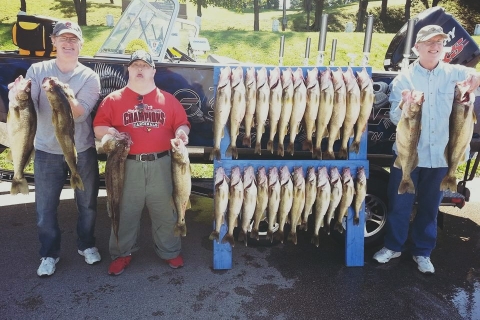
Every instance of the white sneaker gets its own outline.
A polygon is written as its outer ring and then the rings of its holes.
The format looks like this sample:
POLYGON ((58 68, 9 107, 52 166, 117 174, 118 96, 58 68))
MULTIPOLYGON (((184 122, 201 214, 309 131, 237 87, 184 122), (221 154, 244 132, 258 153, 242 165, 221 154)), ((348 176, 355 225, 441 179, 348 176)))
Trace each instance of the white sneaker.
POLYGON ((417 263, 418 267, 418 270, 423 273, 429 273, 433 274, 435 271, 433 264, 431 262, 429 257, 423 256, 413 256, 413 260, 417 263))
POLYGON ((100 262, 101 258, 97 248, 96 247, 92 247, 92 248, 85 249, 84 251, 78 250, 78 253, 83 256, 85 257, 85 261, 86 263, 91 265, 95 263, 100 262))
POLYGON ((38 269, 37 270, 37 275, 41 277, 44 276, 48 276, 52 275, 55 271, 56 267, 56 264, 59 260, 59 258, 46 257, 42 257, 41 259, 41 263, 38 269))
POLYGON ((390 250, 385 247, 383 247, 383 248, 374 254, 373 259, 374 259, 380 263, 386 263, 390 261, 391 259, 396 258, 401 256, 401 252, 398 252, 390 250))

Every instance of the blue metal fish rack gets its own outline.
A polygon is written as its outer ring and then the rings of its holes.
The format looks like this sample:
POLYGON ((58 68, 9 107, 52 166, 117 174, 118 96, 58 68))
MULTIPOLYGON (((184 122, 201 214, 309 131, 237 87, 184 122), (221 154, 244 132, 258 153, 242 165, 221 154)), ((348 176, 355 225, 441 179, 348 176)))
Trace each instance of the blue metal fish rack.
MULTIPOLYGON (((214 173, 218 167, 223 167, 227 175, 230 176, 231 168, 238 166, 242 169, 248 166, 253 166, 256 172, 258 167, 264 166, 268 170, 269 167, 275 166, 279 168, 285 165, 293 172, 293 167, 303 166, 305 172, 309 166, 319 167, 326 166, 328 169, 333 166, 338 167, 339 171, 344 167, 349 167, 354 178, 356 177, 357 168, 364 166, 367 179, 369 176, 369 163, 367 159, 367 142, 368 128, 363 134, 361 140, 359 153, 348 152, 348 160, 294 160, 290 159, 270 160, 260 160, 232 159, 232 157, 227 157, 225 153, 230 143, 228 124, 225 128, 225 133, 220 146, 221 160, 214 159, 214 173)), ((365 203, 364 201, 360 214, 360 221, 358 225, 353 224, 354 211, 352 207, 349 207, 346 221, 345 242, 345 262, 347 267, 364 266, 364 241, 365 219, 365 203)), ((221 227, 219 241, 213 240, 213 267, 215 270, 232 269, 232 246, 228 243, 220 243, 227 231, 227 226, 225 222, 221 227)), ((217 88, 220 71, 224 66, 219 66, 214 68, 214 87, 217 88)), ((317 68, 320 72, 326 70, 328 67, 315 67, 301 67, 305 79, 308 69, 317 68)), ((352 67, 354 72, 360 72, 363 67, 352 67)), ((371 76, 371 67, 366 67, 367 72, 371 76)), ((348 67, 334 67, 341 68, 344 72, 348 67)), ((265 67, 269 71, 276 67, 265 67)), ((242 66, 244 71, 250 66, 242 66)), ((262 66, 255 66, 257 71, 262 66)), ((281 70, 289 67, 280 67, 281 70)), ((291 66, 292 70, 298 68, 291 66)), ((352 137, 349 142, 350 145, 352 137)))

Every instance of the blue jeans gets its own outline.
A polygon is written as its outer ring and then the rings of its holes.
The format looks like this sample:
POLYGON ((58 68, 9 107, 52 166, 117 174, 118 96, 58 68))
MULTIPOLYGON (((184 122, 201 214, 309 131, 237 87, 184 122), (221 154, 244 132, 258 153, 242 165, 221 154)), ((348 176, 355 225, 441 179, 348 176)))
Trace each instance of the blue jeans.
POLYGON ((411 176, 415 186, 416 194, 404 193, 406 194, 398 194, 398 189, 402 176, 402 170, 392 166, 391 167, 388 189, 389 206, 388 210, 386 228, 386 233, 384 241, 385 247, 391 250, 399 252, 404 250, 408 235, 413 205, 416 199, 418 203, 415 217, 412 223, 411 234, 412 246, 410 249, 412 255, 417 256, 429 256, 436 245, 437 231, 437 218, 439 206, 443 197, 443 191, 440 191, 440 184, 447 172, 448 168, 429 168, 417 167, 412 171, 411 176))
MULTIPOLYGON (((60 202, 60 195, 67 177, 68 167, 63 155, 52 154, 36 150, 34 163, 35 181, 35 197, 37 216, 37 225, 41 247, 39 252, 41 257, 48 257, 57 258, 60 252, 61 232, 58 224, 57 213, 57 209, 60 202)), ((95 148, 91 148, 83 152, 77 154, 77 169, 80 175, 84 185, 84 191, 75 189, 74 194, 78 212, 77 225, 77 246, 79 250, 84 250, 95 246, 94 230, 96 217, 98 191, 99 187, 99 174, 98 169, 97 154, 95 148)))

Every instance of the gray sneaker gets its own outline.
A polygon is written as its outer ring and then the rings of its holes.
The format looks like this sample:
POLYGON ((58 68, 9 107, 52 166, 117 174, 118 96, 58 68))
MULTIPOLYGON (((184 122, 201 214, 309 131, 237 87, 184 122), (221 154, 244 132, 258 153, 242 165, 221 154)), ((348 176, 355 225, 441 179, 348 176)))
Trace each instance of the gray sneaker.
POLYGON ((433 264, 431 262, 429 257, 425 256, 413 256, 413 260, 417 263, 418 267, 418 270, 423 273, 433 274, 435 271, 433 264))
POLYGON ((55 271, 56 267, 56 264, 59 260, 59 258, 46 257, 42 257, 41 259, 41 263, 38 269, 37 270, 37 275, 41 277, 44 276, 48 276, 52 275, 55 271))
POLYGON ((78 250, 78 253, 83 256, 84 256, 85 260, 86 263, 91 265, 101 261, 101 257, 96 247, 92 247, 92 248, 85 249, 84 251, 78 250))
POLYGON ((374 254, 373 259, 377 260, 380 263, 386 263, 390 261, 391 259, 396 258, 401 256, 401 252, 397 252, 390 250, 385 247, 383 247, 383 248, 374 254))

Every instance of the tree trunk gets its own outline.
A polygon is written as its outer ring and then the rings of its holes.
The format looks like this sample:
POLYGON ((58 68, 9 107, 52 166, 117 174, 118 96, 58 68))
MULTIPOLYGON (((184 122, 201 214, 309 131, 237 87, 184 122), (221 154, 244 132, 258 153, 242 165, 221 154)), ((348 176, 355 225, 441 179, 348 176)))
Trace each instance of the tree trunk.
MULTIPOLYGON (((420 0, 420 1, 425 7, 427 10, 429 7, 429 5, 428 0, 420 0)), ((410 7, 411 5, 411 0, 410 2, 410 7)))
POLYGON ((259 10, 260 12, 259 4, 259 0, 254 0, 254 31, 259 31, 259 10))
POLYGON ((114 4, 114 0, 110 0, 110 3, 113 4, 114 4))
POLYGON ((20 0, 21 5, 20 7, 20 11, 27 12, 26 5, 26 0, 20 0))
POLYGON ((364 31, 363 30, 364 20, 367 12, 368 2, 368 0, 360 0, 359 3, 359 10, 357 16, 357 23, 355 31, 358 32, 364 31))
POLYGON ((387 17, 387 12, 388 0, 382 0, 380 16, 380 20, 383 21, 385 21, 387 17))
POLYGON ((197 0, 197 16, 200 17, 202 16, 202 11, 201 9, 203 1, 201 0, 197 0))
POLYGON ((406 0, 405 9, 405 21, 408 21, 410 19, 410 15, 412 0, 406 0))
POLYGON ((74 1, 75 9, 77 16, 77 20, 79 25, 81 26, 85 26, 87 25, 86 12, 87 4, 87 0, 72 0, 74 1))
POLYGON ((321 26, 321 22, 324 6, 324 0, 315 0, 316 5, 315 8, 315 15, 313 29, 315 31, 320 31, 321 26))
POLYGON ((438 6, 438 5, 441 0, 433 0, 432 3, 432 7, 434 7, 438 6))

